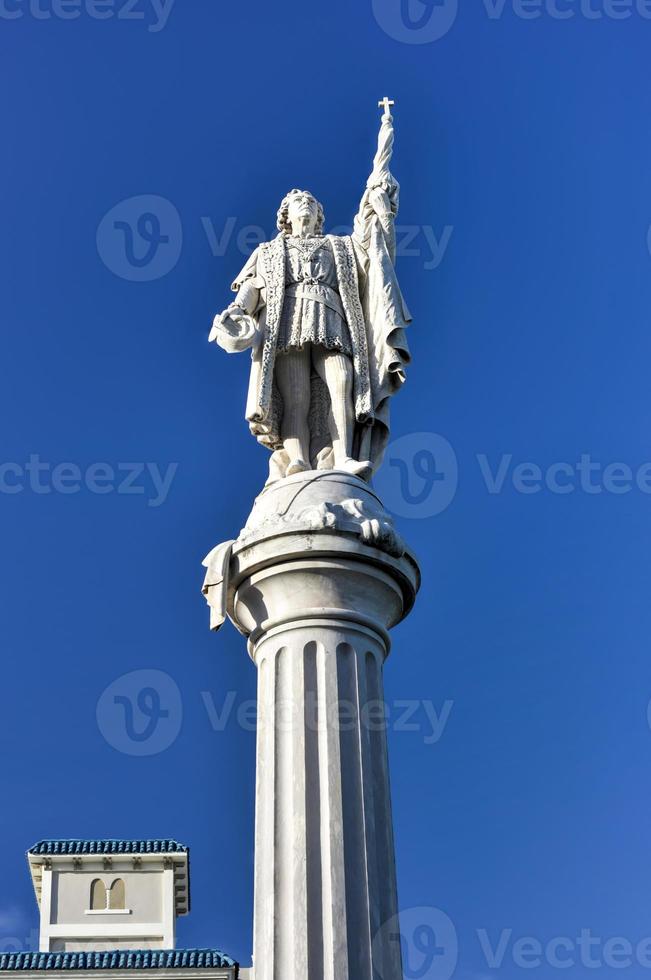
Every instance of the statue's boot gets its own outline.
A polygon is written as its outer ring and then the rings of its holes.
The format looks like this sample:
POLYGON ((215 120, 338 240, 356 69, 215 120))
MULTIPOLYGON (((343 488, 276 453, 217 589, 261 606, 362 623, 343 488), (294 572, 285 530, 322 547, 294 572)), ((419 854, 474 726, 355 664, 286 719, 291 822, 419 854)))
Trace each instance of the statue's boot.
POLYGON ((306 462, 301 458, 296 458, 298 459, 291 460, 286 471, 286 476, 291 476, 303 472, 308 471, 310 468, 306 462))
POLYGON ((373 468, 371 461, 359 461, 347 456, 344 460, 335 464, 336 468, 342 469, 364 480, 368 480, 372 474, 373 468))

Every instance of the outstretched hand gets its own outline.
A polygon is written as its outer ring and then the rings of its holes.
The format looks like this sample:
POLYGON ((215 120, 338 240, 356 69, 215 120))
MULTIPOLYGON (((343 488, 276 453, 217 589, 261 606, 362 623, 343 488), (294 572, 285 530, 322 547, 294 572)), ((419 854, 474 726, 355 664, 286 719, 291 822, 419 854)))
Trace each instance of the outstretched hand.
POLYGON ((215 341, 227 352, 239 352, 252 347, 256 344, 258 336, 256 321, 236 304, 232 304, 225 311, 215 317, 209 337, 209 342, 215 341))

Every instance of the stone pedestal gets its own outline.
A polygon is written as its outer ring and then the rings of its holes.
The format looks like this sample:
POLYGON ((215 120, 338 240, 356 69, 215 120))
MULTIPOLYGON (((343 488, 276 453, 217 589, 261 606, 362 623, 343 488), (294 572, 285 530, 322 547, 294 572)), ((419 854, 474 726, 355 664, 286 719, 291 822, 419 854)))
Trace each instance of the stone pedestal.
POLYGON ((382 672, 389 649, 388 630, 407 615, 419 586, 418 566, 398 537, 379 500, 365 483, 342 472, 300 474, 272 485, 260 495, 245 529, 227 553, 224 580, 212 585, 210 566, 205 589, 225 589, 227 614, 248 640, 248 647, 259 673, 255 855, 254 980, 403 980, 399 942, 390 942, 380 926, 397 913, 397 904, 382 672))

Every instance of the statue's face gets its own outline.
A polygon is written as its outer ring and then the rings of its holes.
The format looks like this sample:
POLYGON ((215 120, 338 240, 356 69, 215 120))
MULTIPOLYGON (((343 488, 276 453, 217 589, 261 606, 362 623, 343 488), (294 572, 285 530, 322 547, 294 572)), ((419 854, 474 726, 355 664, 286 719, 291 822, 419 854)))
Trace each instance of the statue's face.
POLYGON ((313 196, 307 192, 303 192, 293 195, 290 199, 288 207, 288 219, 293 231, 300 227, 307 226, 310 233, 313 233, 316 227, 318 215, 318 207, 317 202, 313 196))

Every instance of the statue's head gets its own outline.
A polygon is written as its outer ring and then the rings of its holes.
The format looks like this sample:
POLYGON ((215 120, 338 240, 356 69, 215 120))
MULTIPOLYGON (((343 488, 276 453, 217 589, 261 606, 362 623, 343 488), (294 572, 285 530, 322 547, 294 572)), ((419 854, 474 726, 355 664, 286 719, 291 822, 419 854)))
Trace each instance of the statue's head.
POLYGON ((280 232, 288 234, 296 233, 299 226, 305 227, 308 232, 314 234, 321 234, 324 226, 324 214, 323 207, 310 192, 294 188, 288 193, 281 203, 277 216, 277 227, 280 232))

